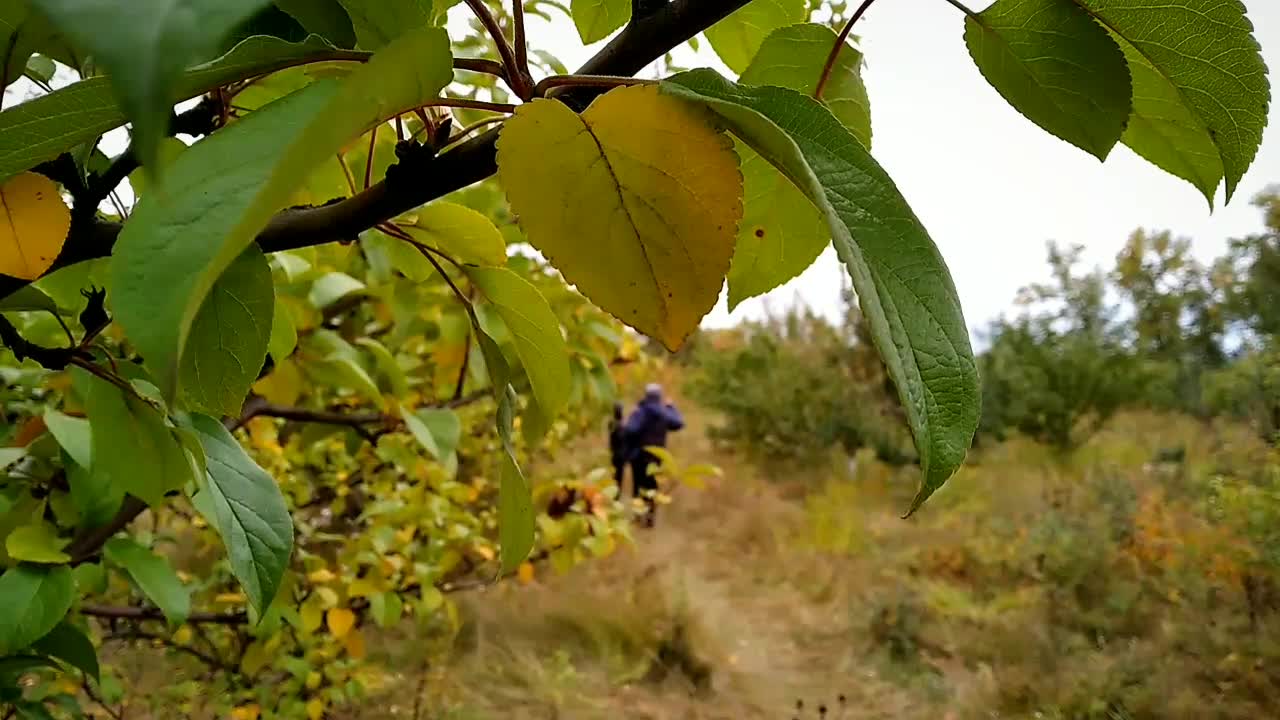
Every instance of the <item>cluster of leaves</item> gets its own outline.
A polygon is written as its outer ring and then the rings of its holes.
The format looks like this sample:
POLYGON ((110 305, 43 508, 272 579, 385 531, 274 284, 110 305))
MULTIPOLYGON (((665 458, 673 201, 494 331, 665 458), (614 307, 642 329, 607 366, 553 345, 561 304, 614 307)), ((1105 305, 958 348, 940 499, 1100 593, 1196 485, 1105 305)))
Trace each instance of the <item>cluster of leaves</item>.
POLYGON ((1268 326, 1274 305, 1256 301, 1278 292, 1274 266, 1277 197, 1269 191, 1255 199, 1269 226, 1264 233, 1232 240, 1225 255, 1205 265, 1190 255, 1190 242, 1168 233, 1135 232, 1118 255, 1112 271, 1077 272, 1081 249, 1050 246, 1049 262, 1054 282, 1025 288, 1018 300, 1027 307, 1022 314, 993 323, 990 333, 991 346, 979 359, 985 399, 981 430, 998 438, 1012 428, 1062 449, 1076 448, 1121 407, 1136 405, 1186 412, 1199 416, 1231 416, 1249 420, 1262 438, 1271 440, 1280 426, 1275 353, 1268 326))
MULTIPOLYGON (((568 432, 575 398, 603 395, 618 333, 563 283, 570 283, 599 309, 675 349, 714 304, 726 277, 735 303, 793 278, 831 242, 848 270, 866 322, 914 436, 923 481, 910 509, 917 509, 961 464, 978 422, 978 378, 954 284, 930 236, 874 157, 860 55, 844 41, 865 8, 791 0, 576 1, 567 9, 587 42, 627 26, 575 75, 558 74, 554 57, 529 51, 524 12, 562 12, 563 5, 515 2, 509 15, 480 0, 466 0, 472 31, 447 32, 448 0, 184 0, 166 5, 108 0, 18 0, 0 10, 5 86, 22 75, 49 91, 0 113, 0 193, 8 222, 0 238, 0 300, 8 311, 42 314, 0 323, 0 339, 24 369, 28 404, 6 465, 5 564, 0 593, 10 613, 0 632, 7 681, 57 656, 93 675, 80 628, 96 567, 136 587, 173 623, 192 618, 185 586, 134 520, 148 511, 154 525, 187 502, 220 538, 258 640, 238 646, 239 661, 292 658, 309 647, 282 630, 316 628, 314 609, 292 621, 291 602, 323 608, 329 635, 358 657, 356 599, 387 619, 397 606, 386 594, 439 581, 448 529, 416 505, 473 491, 489 499, 462 525, 468 538, 496 523, 498 569, 513 572, 539 542, 524 455, 568 432), (354 472, 379 495, 353 515, 349 584, 333 589, 312 543, 327 537, 300 504, 333 502, 316 488, 294 493, 285 468, 244 451, 230 430, 269 417, 348 427, 366 445, 345 450, 360 467, 339 471, 311 434, 297 433, 303 463, 320 462, 345 505, 354 472), (702 31, 739 81, 706 69, 652 82, 625 78, 702 31), (454 458, 475 427, 444 412, 481 396, 497 420, 476 451, 486 462, 458 488, 454 458), (506 202, 437 201, 496 172, 506 202), (511 245, 530 244, 557 272, 509 258, 511 245), (101 137, 127 124, 131 144, 113 158, 101 137), (407 460, 410 437, 437 469, 422 472, 407 460), (370 513, 404 525, 393 530, 360 524, 370 513), (810 17, 845 19, 839 35, 810 17), (173 104, 198 97, 199 104, 175 117, 173 104), (356 403, 370 415, 329 415, 356 403), (171 133, 202 139, 174 144, 171 133)), ((1102 158, 1118 140, 1209 194, 1223 180, 1228 198, 1258 149, 1270 92, 1243 6, 1211 0, 1152 6, 1121 0, 1000 0, 980 14, 964 9, 967 40, 978 68, 1012 105, 1042 127, 1102 158)), ((300 709, 316 718, 345 689, 321 679, 300 709)), ((5 697, 37 717, 46 706, 8 681, 5 697)), ((194 584, 221 582, 204 567, 194 584)))
POLYGON ((721 421, 709 431, 713 438, 743 449, 753 457, 767 461, 804 464, 822 461, 830 447, 839 447, 851 455, 861 447, 873 447, 881 459, 897 464, 914 461, 901 408, 851 296, 846 295, 845 320, 837 327, 808 310, 791 308, 783 315, 721 331, 705 331, 692 358, 687 391, 699 403, 718 412, 721 421))

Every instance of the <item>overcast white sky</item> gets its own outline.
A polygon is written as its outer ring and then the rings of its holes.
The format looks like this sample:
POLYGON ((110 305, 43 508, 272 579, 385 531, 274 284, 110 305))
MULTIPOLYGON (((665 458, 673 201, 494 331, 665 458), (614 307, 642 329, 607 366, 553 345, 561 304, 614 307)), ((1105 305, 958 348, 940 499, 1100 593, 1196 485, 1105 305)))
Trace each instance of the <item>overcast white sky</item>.
MULTIPOLYGON (((865 78, 872 104, 874 155, 895 180, 939 246, 952 271, 971 331, 983 328, 987 321, 1008 309, 1018 287, 1046 277, 1045 244, 1049 239, 1086 245, 1088 262, 1108 265, 1134 228, 1169 229, 1193 239, 1196 252, 1206 260, 1221 252, 1227 238, 1259 231, 1260 215, 1248 201, 1268 184, 1280 182, 1280 102, 1273 101, 1262 149, 1229 205, 1211 212, 1196 188, 1153 167, 1119 144, 1105 164, 1040 130, 1007 105, 974 68, 962 39, 963 15, 941 0, 877 0, 855 29, 867 59, 865 78)), ((766 302, 780 308, 798 299, 816 309, 832 313, 837 306, 842 270, 830 249, 809 271, 762 299, 749 300, 730 315, 722 302, 703 324, 721 326, 762 313, 766 302)), ((1280 74, 1280 1, 1244 0, 1275 84, 1280 74)), ((583 50, 567 21, 530 28, 530 38, 574 67, 594 49, 583 50)), ((706 50, 684 64, 722 67, 706 50)))

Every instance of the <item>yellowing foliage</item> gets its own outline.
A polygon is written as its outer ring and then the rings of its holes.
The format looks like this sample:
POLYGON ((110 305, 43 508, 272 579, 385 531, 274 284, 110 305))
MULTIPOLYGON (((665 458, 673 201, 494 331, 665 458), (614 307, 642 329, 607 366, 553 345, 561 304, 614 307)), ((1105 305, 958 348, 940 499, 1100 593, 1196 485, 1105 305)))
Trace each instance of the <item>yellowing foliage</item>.
POLYGON ((528 240, 596 305, 672 349, 678 348, 716 302, 732 256, 738 224, 742 216, 742 178, 730 140, 704 112, 651 86, 617 88, 600 97, 580 116, 556 100, 537 100, 521 106, 505 125, 498 144, 499 177, 528 240))
POLYGON ((355 617, 353 612, 346 608, 333 608, 328 611, 326 617, 327 625, 329 630, 335 637, 342 638, 352 629, 355 621, 355 617))
POLYGON ((0 186, 0 209, 4 216, 0 229, 0 273, 26 280, 35 280, 49 269, 60 252, 70 226, 70 212, 60 196, 57 185, 47 177, 33 172, 24 172, 12 178, 0 186))

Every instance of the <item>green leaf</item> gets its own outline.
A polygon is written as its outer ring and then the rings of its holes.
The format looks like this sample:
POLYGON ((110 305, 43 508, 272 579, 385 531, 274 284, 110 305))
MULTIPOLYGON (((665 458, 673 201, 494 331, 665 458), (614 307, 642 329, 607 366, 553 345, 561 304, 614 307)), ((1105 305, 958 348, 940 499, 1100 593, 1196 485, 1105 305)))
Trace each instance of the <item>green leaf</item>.
POLYGON ((442 460, 444 455, 436 441, 430 428, 418 417, 401 405, 399 409, 407 430, 430 455, 438 460, 442 460))
POLYGON ((728 305, 731 311, 743 300, 763 294, 794 278, 810 266, 828 245, 831 234, 821 213, 814 204, 771 164, 748 146, 737 143, 744 183, 744 215, 739 228, 734 254, 728 274, 728 305))
POLYGON ((293 525, 284 498, 275 481, 250 458, 222 423, 210 417, 197 415, 192 418, 193 427, 199 435, 208 460, 208 477, 198 494, 206 497, 197 506, 223 538, 232 570, 258 614, 262 615, 277 593, 291 553, 293 541, 293 525))
POLYGON ((971 57, 986 79, 1012 106, 1044 130, 1104 160, 1121 136, 1130 113, 1131 84, 1123 53, 1107 32, 1072 0, 999 0, 979 14, 965 16, 965 38, 971 57))
POLYGON ((376 594, 370 598, 370 610, 373 617, 378 626, 385 629, 393 627, 401 620, 403 613, 403 604, 398 594, 390 592, 376 594))
POLYGON ((57 28, 93 56, 95 62, 109 73, 115 93, 132 124, 135 149, 145 166, 154 162, 160 141, 165 135, 183 70, 193 64, 206 61, 216 55, 221 42, 233 29, 267 4, 267 0, 155 0, 121 3, 114 0, 29 0, 51 19, 57 28))
POLYGON ((26 61, 25 68, 25 75, 44 83, 49 83, 52 79, 57 69, 55 62, 50 58, 46 56, 37 54, 32 56, 26 61))
MULTIPOLYGON (((92 77, 5 110, 0 115, 0 179, 4 179, 96 139, 108 131, 125 124, 127 120, 112 92, 110 81, 105 77, 92 77)), ((365 53, 337 50, 317 36, 300 43, 290 43, 274 37, 258 36, 246 39, 220 58, 188 70, 179 79, 174 99, 183 101, 236 80, 259 75, 301 63, 325 60, 353 60, 365 57, 365 53)))
POLYGON ((408 31, 430 26, 433 19, 431 0, 338 0, 349 14, 360 48, 372 51, 387 45, 408 31))
POLYGON ((275 5, 295 19, 306 31, 321 36, 337 47, 351 48, 355 46, 357 40, 352 21, 338 0, 275 0, 275 5))
POLYGON ((273 103, 190 148, 177 159, 166 182, 167 202, 144 196, 135 209, 113 250, 112 287, 116 318, 145 357, 167 398, 176 394, 176 368, 185 347, 190 324, 216 278, 238 256, 322 158, 334 156, 348 141, 389 117, 429 100, 453 77, 446 34, 435 28, 407 33, 339 83, 321 81, 273 103))
POLYGON ((462 432, 462 423, 456 412, 449 409, 434 409, 429 408, 416 410, 414 414, 425 427, 433 439, 437 448, 441 454, 437 456, 451 476, 457 471, 457 455, 456 450, 460 441, 462 432))
MULTIPOLYGON (((31 74, 31 63, 34 53, 56 43, 57 33, 45 17, 32 11, 29 3, 25 0, 11 0, 0 5, 0 61, 5 69, 0 81, 0 87, 6 87, 25 73, 31 74)), ((47 63, 52 64, 48 58, 41 58, 47 63)), ((70 62, 71 66, 76 67, 76 63, 70 62)))
POLYGON ((71 570, 65 566, 49 566, 15 565, 6 570, 0 577, 0 606, 5 609, 0 615, 0 655, 8 655, 25 648, 50 632, 66 615, 74 601, 75 589, 71 570))
POLYGON ((100 673, 99 664, 95 648, 90 640, 83 631, 68 622, 62 621, 47 634, 36 642, 33 647, 37 651, 64 661, 83 672, 89 677, 99 681, 100 673))
MULTIPOLYGON (((780 28, 767 36, 738 82, 748 85, 770 85, 789 88, 810 96, 814 91, 828 56, 837 39, 836 33, 824 25, 805 23, 780 28)), ((867 148, 871 147, 872 132, 869 99, 861 75, 863 55, 847 43, 841 48, 824 89, 821 100, 832 112, 867 148)))
POLYGON ((192 324, 179 374, 179 381, 188 405, 193 409, 217 415, 238 415, 251 385, 257 378, 263 366, 272 332, 274 289, 269 263, 261 250, 255 245, 249 247, 234 261, 214 284, 192 324))
POLYGON ((806 0, 753 0, 727 17, 706 30, 705 35, 719 57, 732 70, 740 73, 746 69, 768 35, 779 28, 804 21, 807 8, 806 0))
POLYGON ((33 311, 42 310, 56 315, 60 311, 55 301, 41 290, 31 285, 25 285, 17 290, 0 300, 0 312, 9 311, 33 311))
POLYGON ((591 44, 604 39, 627 22, 631 16, 631 0, 572 0, 571 13, 579 35, 583 44, 591 44))
POLYGON ((375 365, 380 375, 386 379, 390 387, 392 394, 403 397, 410 392, 407 376, 399 363, 388 349, 380 342, 372 338, 357 338, 356 344, 364 348, 374 357, 375 365))
MULTIPOLYGON (((435 201, 419 209, 413 223, 398 225, 417 242, 442 251, 460 262, 469 264, 501 266, 507 261, 506 245, 500 232, 485 215, 465 206, 445 201, 435 201)), ((406 277, 413 277, 405 272, 406 277)))
POLYGON ((93 468, 82 466, 64 451, 63 463, 70 489, 72 499, 80 515, 81 526, 88 528, 98 527, 107 523, 114 517, 124 499, 124 490, 113 485, 105 474, 93 468))
POLYGON ((50 408, 45 411, 43 419, 47 428, 61 446, 75 462, 86 468, 91 467, 92 457, 92 438, 90 422, 86 419, 66 415, 50 408))
POLYGON ((129 493, 153 506, 160 504, 166 492, 179 488, 192 479, 192 470, 182 445, 159 411, 149 404, 131 394, 125 395, 119 387, 76 368, 73 372, 81 377, 88 388, 85 404, 92 431, 93 471, 104 473, 114 487, 129 493))
POLYGON ((500 484, 498 509, 499 521, 500 562, 504 572, 514 569, 527 557, 534 544, 535 514, 533 510, 531 489, 516 460, 512 438, 516 401, 516 395, 509 385, 510 378, 509 369, 500 348, 488 334, 476 325, 474 329, 498 404, 496 416, 498 434, 503 450, 497 457, 500 484))
POLYGON ((54 564, 68 562, 71 558, 61 550, 71 541, 59 537, 56 528, 43 520, 35 523, 15 528, 6 538, 5 547, 10 558, 14 560, 38 563, 54 564))
POLYGON ((363 294, 367 292, 367 288, 364 283, 346 274, 339 272, 330 272, 316 279, 308 296, 309 302, 318 309, 326 308, 353 294, 363 294))
POLYGON ((899 391, 918 449, 923 478, 921 488, 910 507, 913 512, 960 466, 976 428, 979 411, 978 381, 967 329, 953 282, 940 253, 887 174, 840 122, 812 98, 783 88, 737 86, 707 69, 680 74, 663 84, 664 91, 707 104, 743 140, 771 162, 824 212, 838 253, 849 272, 876 344, 899 391))
POLYGON ((571 383, 567 349, 558 319, 541 293, 529 282, 507 268, 474 268, 467 271, 468 277, 496 309, 513 338, 516 352, 527 374, 544 424, 549 424, 563 409, 568 401, 571 383))
POLYGON ((104 545, 104 557, 113 564, 125 570, 146 596, 158 607, 172 626, 181 625, 190 613, 190 591, 183 585, 167 559, 154 553, 131 538, 115 536, 104 545))
POLYGON ((1134 113, 1150 121, 1132 123, 1123 141, 1149 161, 1180 177, 1195 176, 1193 182, 1211 201, 1217 182, 1205 184, 1214 167, 1201 155, 1205 135, 1215 145, 1226 178, 1226 199, 1229 203, 1237 184, 1256 156, 1267 120, 1270 92, 1266 68, 1243 3, 1238 0, 1172 0, 1156 4, 1135 3, 1130 0, 1073 0, 1131 48, 1126 49, 1134 79, 1134 113), (1134 56, 1144 59, 1146 67, 1135 66, 1134 56), (1197 138, 1191 145, 1181 145, 1187 138, 1197 138))
POLYGON ((277 364, 291 355, 296 347, 298 339, 297 330, 292 314, 287 305, 283 303, 276 296, 273 312, 272 324, 268 344, 268 352, 277 364))

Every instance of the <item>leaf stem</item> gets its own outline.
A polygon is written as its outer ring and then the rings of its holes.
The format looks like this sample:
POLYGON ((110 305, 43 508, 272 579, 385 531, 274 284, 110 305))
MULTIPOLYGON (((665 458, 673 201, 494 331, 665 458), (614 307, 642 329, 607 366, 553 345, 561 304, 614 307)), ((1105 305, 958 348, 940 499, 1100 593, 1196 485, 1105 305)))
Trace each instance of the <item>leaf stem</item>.
POLYGON ((503 75, 511 89, 523 100, 529 100, 532 96, 531 79, 523 76, 519 70, 520 66, 514 50, 504 35, 495 17, 482 0, 464 0, 493 40, 502 59, 503 75))
POLYGON ((533 91, 534 97, 545 97, 548 91, 555 88, 568 87, 580 87, 613 88, 625 86, 656 84, 654 80, 622 76, 592 75, 552 75, 543 79, 536 84, 533 91))
POLYGON ((442 98, 442 99, 430 101, 419 106, 417 108, 436 107, 447 107, 472 109, 511 114, 515 112, 517 106, 506 103, 499 103, 461 98, 442 98))
POLYGON ((461 143, 467 136, 476 130, 489 125, 502 122, 506 120, 505 116, 495 115, 476 122, 463 128, 438 150, 440 154, 461 143))
POLYGON ((978 18, 978 14, 957 0, 944 0, 968 16, 974 18, 978 18))
POLYGON ((505 72, 502 64, 492 60, 481 58, 455 58, 453 62, 454 68, 474 72, 487 74, 499 77, 505 79, 505 72))
POLYGON ((825 86, 828 81, 840 51, 844 46, 853 26, 876 0, 864 0, 841 30, 826 60, 813 94, 814 98, 820 100, 825 86))

